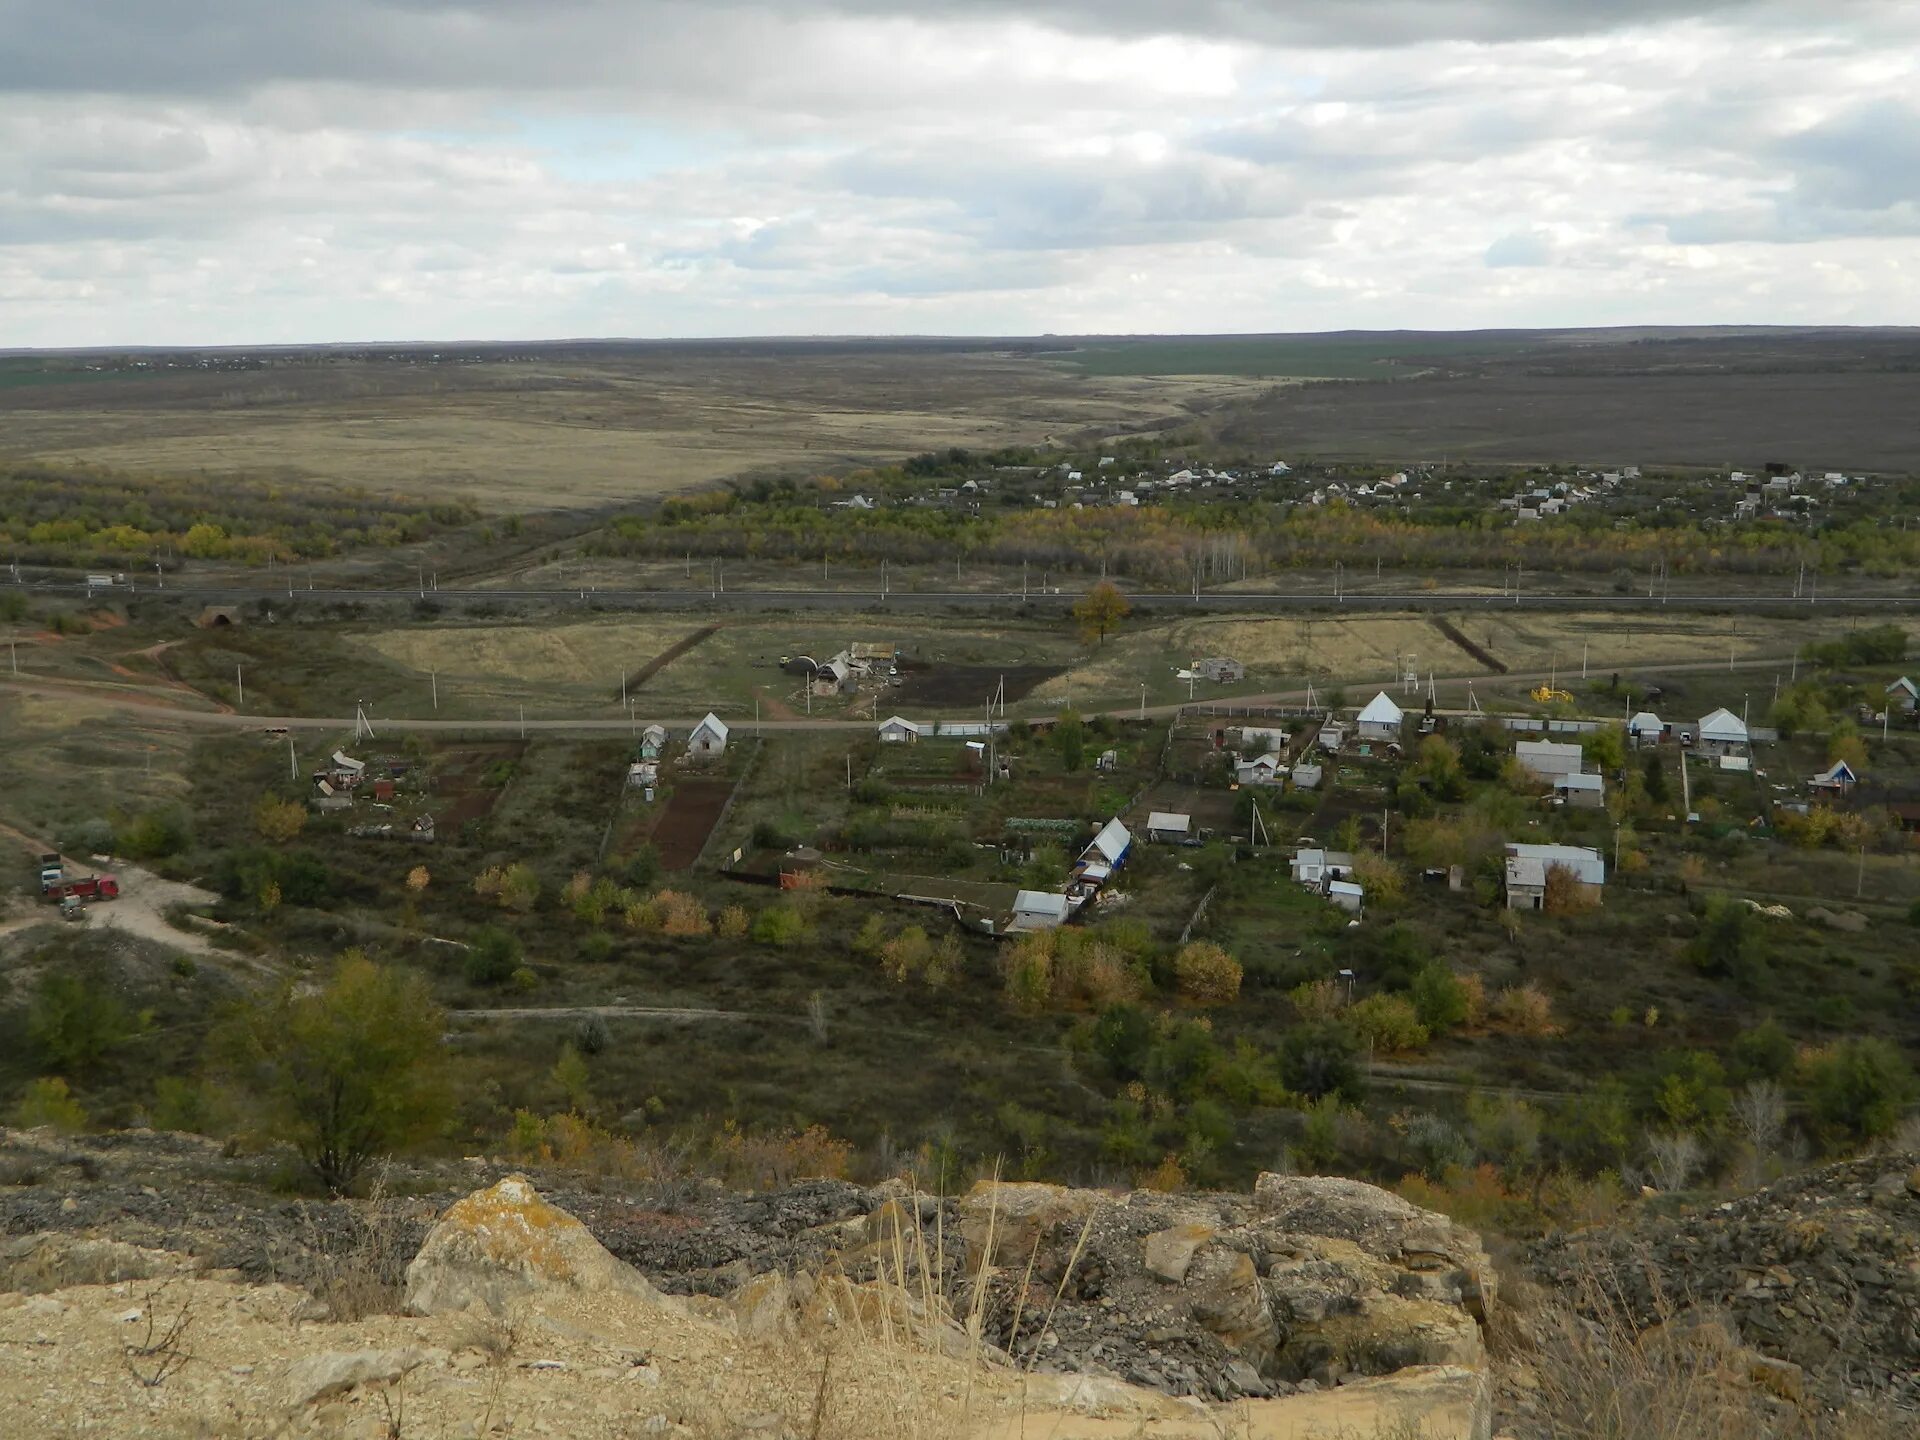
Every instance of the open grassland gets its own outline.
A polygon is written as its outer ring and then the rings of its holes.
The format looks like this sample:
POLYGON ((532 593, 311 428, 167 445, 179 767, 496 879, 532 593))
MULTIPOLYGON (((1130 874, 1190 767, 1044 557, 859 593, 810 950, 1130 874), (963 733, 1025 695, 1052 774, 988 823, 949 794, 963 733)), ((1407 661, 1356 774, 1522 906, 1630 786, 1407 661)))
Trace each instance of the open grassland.
POLYGON ((0 393, 0 454, 155 472, 317 480, 422 495, 454 495, 496 510, 519 511, 595 505, 689 489, 747 472, 824 471, 954 446, 985 448, 1049 442, 1080 432, 1123 433, 1177 421, 1252 391, 1251 382, 1229 378, 1094 378, 1012 354, 903 351, 824 346, 810 353, 665 354, 490 361, 471 365, 421 365, 365 360, 247 372, 149 376, 78 385, 17 386, 0 393))
POLYGON ((187 795, 192 736, 158 710, 151 718, 96 704, 83 695, 49 695, 0 689, 0 732, 7 740, 0 748, 0 820, 45 839, 55 840, 84 821, 182 800, 187 795))

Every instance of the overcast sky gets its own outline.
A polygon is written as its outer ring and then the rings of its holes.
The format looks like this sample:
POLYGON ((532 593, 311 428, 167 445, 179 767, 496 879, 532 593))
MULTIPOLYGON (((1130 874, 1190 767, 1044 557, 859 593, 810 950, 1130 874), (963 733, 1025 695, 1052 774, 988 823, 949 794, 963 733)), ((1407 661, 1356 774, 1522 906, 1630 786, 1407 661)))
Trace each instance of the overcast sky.
POLYGON ((1920 5, 1887 0, 759 0, 0 0, 0 346, 433 338, 874 333, 1166 332, 1640 323, 1920 323, 1920 5))

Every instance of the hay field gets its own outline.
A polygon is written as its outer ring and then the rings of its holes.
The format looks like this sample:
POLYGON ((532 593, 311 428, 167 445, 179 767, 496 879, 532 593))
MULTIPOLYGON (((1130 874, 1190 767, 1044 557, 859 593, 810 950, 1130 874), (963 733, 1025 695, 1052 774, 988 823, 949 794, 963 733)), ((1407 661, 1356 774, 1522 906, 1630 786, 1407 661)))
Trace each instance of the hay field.
POLYGON ((703 627, 698 619, 642 616, 625 619, 551 625, 441 626, 358 632, 345 637, 351 643, 363 645, 390 661, 424 675, 434 669, 445 681, 516 682, 533 687, 587 686, 600 690, 616 690, 622 673, 636 671, 659 654, 703 627))
POLYGON ((53 840, 78 822, 183 799, 190 787, 187 777, 193 734, 156 711, 152 718, 91 702, 82 696, 55 696, 0 690, 0 731, 8 740, 0 749, 0 819, 29 832, 53 840))
POLYGON ((878 344, 778 355, 749 346, 729 355, 654 349, 620 356, 520 358, 504 352, 483 363, 424 365, 361 360, 237 373, 167 374, 73 386, 27 386, 0 392, 0 454, 145 472, 230 474, 357 485, 380 492, 458 496, 500 512, 591 506, 690 489, 746 473, 824 471, 955 446, 986 448, 1043 442, 1080 432, 1123 433, 1190 416, 1266 387, 1233 377, 1083 377, 1067 368, 1003 353, 900 349, 878 344))
MULTIPOLYGON (((1239 686, 1198 686, 1196 699, 1301 689, 1305 684, 1386 685, 1395 673, 1396 657, 1410 656, 1421 675, 1473 676, 1484 669, 1423 614, 1350 616, 1200 617, 1121 631, 1033 694, 1035 702, 1127 703, 1147 684, 1149 701, 1185 698, 1189 688, 1172 675, 1194 658, 1218 654, 1237 658, 1249 667, 1249 679, 1239 686)), ((1589 674, 1606 669, 1697 662, 1787 654, 1808 642, 1844 633, 1850 622, 1838 616, 1806 621, 1758 616, 1505 610, 1497 607, 1450 613, 1445 618, 1516 673, 1549 672, 1577 676, 1585 645, 1589 674)))

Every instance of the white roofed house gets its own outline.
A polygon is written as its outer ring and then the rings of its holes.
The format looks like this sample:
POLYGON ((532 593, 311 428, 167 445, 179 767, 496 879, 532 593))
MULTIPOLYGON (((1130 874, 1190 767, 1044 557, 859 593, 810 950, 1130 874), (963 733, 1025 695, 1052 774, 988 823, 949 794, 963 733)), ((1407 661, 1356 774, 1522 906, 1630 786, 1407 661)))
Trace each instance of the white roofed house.
POLYGON ((724 754, 730 733, 729 727, 710 711, 690 732, 687 744, 688 757, 701 758, 717 757, 724 754))
POLYGON ((1556 867, 1567 870, 1590 903, 1599 903, 1605 882, 1605 862, 1599 851, 1590 848, 1556 844, 1507 843, 1505 864, 1506 904, 1508 909, 1545 909, 1548 873, 1556 867))
POLYGON ((1124 861, 1131 847, 1132 836, 1120 819, 1116 816, 1105 824, 1083 851, 1075 867, 1076 879, 1097 884, 1107 879, 1124 861))
POLYGON ((662 757, 668 742, 668 731, 665 727, 656 723, 648 725, 641 733, 639 744, 639 759, 644 760, 656 760, 662 757))
POLYGON ((1516 760, 1535 778, 1549 782, 1563 775, 1577 775, 1582 771, 1584 757, 1580 745, 1559 742, 1522 740, 1516 746, 1516 760))
POLYGON ((1356 737, 1362 741, 1398 742, 1401 738, 1404 713, 1382 690, 1359 713, 1355 722, 1356 737))
POLYGON ((1329 882, 1326 888, 1326 894, 1329 901, 1337 907, 1357 914, 1363 910, 1364 900, 1364 891, 1362 885, 1351 881, 1337 880, 1329 882))
POLYGON ((1295 853, 1291 868, 1294 881, 1313 889, 1324 891, 1326 885, 1336 879, 1351 879, 1354 867, 1354 859, 1351 853, 1325 850, 1321 848, 1302 848, 1295 853))
POLYGON ((883 743, 915 743, 925 734, 925 726, 896 715, 879 723, 877 729, 878 739, 883 743))
POLYGON ((1903 676, 1886 686, 1886 693, 1889 698, 1889 707, 1910 712, 1920 709, 1920 685, 1911 678, 1903 676))
POLYGON ((1240 785, 1272 785, 1283 772, 1282 763, 1278 754, 1270 752, 1251 760, 1235 761, 1235 782, 1240 785))
POLYGON ((1666 735, 1667 725, 1652 711, 1641 711, 1632 716, 1627 725, 1629 739, 1636 746, 1658 744, 1666 735))
POLYGON ((1697 735, 1697 748, 1704 755, 1727 755, 1744 753, 1749 746, 1750 736, 1745 722, 1725 708, 1719 708, 1700 720, 1697 735))

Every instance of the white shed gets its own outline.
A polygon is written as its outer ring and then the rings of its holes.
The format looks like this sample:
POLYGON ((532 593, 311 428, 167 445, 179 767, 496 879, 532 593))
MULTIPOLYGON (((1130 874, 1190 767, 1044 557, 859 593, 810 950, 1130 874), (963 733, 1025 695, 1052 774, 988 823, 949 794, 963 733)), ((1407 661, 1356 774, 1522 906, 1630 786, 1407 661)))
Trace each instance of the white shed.
POLYGON ((1632 716, 1627 725, 1629 738, 1636 745, 1656 744, 1664 738, 1667 730, 1665 723, 1652 711, 1643 711, 1632 716))
POLYGON ((918 723, 896 715, 879 723, 877 728, 879 740, 883 743, 910 743, 917 742, 925 732, 925 727, 918 723))
POLYGON ((1192 827, 1191 816, 1183 813, 1167 812, 1150 812, 1147 828, 1149 841, 1183 841, 1190 837, 1192 827))
POLYGON ((1351 912, 1358 913, 1363 909, 1364 891, 1360 884, 1349 881, 1332 881, 1327 887, 1327 897, 1335 906, 1351 912))
POLYGON ((691 731, 687 744, 687 755, 695 757, 712 757, 724 754, 730 733, 728 726, 710 711, 691 731))
POLYGON ((1070 903, 1067 896, 1060 893, 1020 890, 1016 895, 1013 907, 1010 928, 1018 931, 1056 928, 1065 923, 1070 911, 1070 903))

